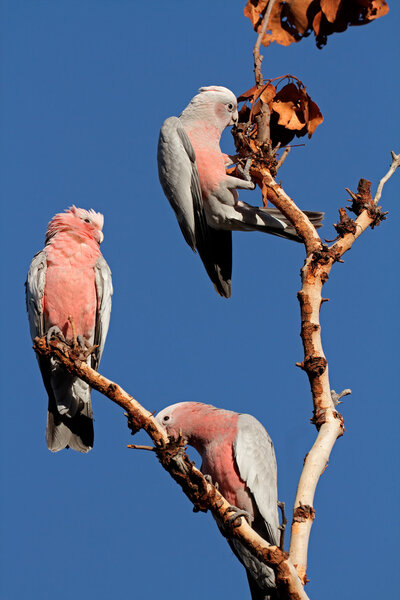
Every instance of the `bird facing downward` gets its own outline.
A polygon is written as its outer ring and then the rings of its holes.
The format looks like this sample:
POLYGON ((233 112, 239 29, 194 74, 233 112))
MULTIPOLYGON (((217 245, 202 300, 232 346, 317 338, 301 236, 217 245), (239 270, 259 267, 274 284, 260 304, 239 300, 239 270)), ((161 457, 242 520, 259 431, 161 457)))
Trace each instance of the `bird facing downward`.
MULTIPOLYGON (((277 468, 273 444, 268 434, 260 422, 250 415, 219 409, 213 406, 195 402, 181 402, 163 409, 156 417, 157 421, 165 427, 169 435, 176 437, 181 434, 187 443, 195 448, 202 457, 201 472, 210 476, 214 484, 218 484, 219 491, 234 506, 247 512, 253 520, 252 525, 253 529, 272 545, 279 545, 279 524, 277 502, 277 468)), ((245 567, 253 600, 262 600, 272 597, 275 592, 275 579, 273 571, 250 554, 248 550, 232 537, 228 541, 232 550, 245 567)))
MULTIPOLYGON (((174 210, 184 238, 191 248, 198 251, 208 274, 217 292, 222 296, 229 297, 231 293, 232 247, 231 231, 260 231, 296 241, 301 241, 291 224, 277 208, 258 208, 239 200, 237 189, 254 189, 255 185, 244 168, 243 179, 226 174, 226 167, 233 162, 227 155, 222 153, 219 145, 221 134, 226 127, 238 123, 237 98, 229 89, 219 86, 201 87, 180 116, 167 118, 161 128, 158 146, 158 162, 159 178, 165 194, 174 210)), ((323 212, 305 212, 316 228, 322 224, 323 212)))
MULTIPOLYGON (((46 234, 44 249, 34 256, 27 276, 26 287, 27 309, 32 339, 46 335, 49 340, 53 333, 57 333, 70 343, 73 339, 73 332, 68 316, 72 318, 79 343, 90 347, 98 344, 97 350, 87 358, 88 364, 97 370, 103 350, 109 325, 112 291, 111 272, 99 249, 99 245, 103 240, 103 215, 73 206, 63 213, 56 214, 50 222, 46 234)), ((70 374, 52 358, 37 357, 48 398, 48 412, 46 436, 48 448, 55 452, 67 447, 86 453, 93 447, 93 422, 89 384, 70 374)))

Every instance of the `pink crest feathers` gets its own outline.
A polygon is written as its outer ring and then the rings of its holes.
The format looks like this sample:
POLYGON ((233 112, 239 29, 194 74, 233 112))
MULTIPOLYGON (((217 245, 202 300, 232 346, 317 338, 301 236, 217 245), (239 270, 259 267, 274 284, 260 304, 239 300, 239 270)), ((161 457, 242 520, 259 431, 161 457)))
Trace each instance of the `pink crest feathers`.
POLYGON ((96 212, 92 209, 88 210, 77 207, 73 205, 62 213, 57 213, 50 221, 47 228, 45 241, 46 245, 56 235, 63 232, 66 233, 71 232, 78 233, 85 237, 93 238, 97 243, 101 243, 104 237, 102 231, 104 223, 104 216, 100 213, 96 212))

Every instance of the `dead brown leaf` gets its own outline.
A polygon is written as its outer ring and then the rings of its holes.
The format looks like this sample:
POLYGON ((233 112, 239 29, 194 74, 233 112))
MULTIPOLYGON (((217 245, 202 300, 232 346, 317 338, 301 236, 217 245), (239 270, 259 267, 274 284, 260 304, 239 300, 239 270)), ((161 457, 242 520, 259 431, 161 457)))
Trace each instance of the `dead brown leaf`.
POLYGON ((307 134, 311 137, 318 125, 322 123, 323 117, 316 103, 311 100, 304 85, 295 77, 289 75, 275 79, 273 85, 270 80, 260 87, 254 86, 239 96, 237 101, 243 101, 244 105, 239 112, 239 123, 246 123, 252 129, 248 135, 256 140, 258 123, 256 118, 259 114, 263 106, 268 105, 271 115, 270 130, 272 146, 274 146, 279 142, 283 146, 289 143, 295 135, 301 137, 307 134))
POLYGON ((335 21, 341 2, 341 0, 321 0, 320 5, 321 3, 321 9, 325 16, 328 21, 332 23, 335 21))
MULTIPOLYGON (((385 0, 276 0, 271 12, 268 29, 261 42, 266 46, 273 42, 286 46, 299 41, 314 31, 317 46, 321 48, 326 42, 328 36, 334 33, 345 31, 349 26, 367 24, 374 20, 387 14, 389 8, 385 0)), ((243 13, 250 19, 256 32, 260 31, 264 14, 268 4, 268 0, 248 0, 243 13)))

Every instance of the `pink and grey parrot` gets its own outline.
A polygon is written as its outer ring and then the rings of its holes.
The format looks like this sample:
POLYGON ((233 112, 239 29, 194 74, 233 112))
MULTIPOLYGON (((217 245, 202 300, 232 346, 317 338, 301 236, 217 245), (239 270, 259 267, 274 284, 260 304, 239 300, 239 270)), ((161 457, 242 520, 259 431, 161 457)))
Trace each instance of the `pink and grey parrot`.
MULTIPOLYGON (((48 340, 54 332, 70 342, 74 337, 68 315, 72 316, 78 340, 81 346, 98 344, 98 348, 86 359, 90 366, 97 370, 101 358, 109 325, 113 289, 110 270, 98 247, 103 239, 102 231, 104 219, 102 214, 72 206, 63 213, 56 214, 50 222, 46 233, 45 248, 34 256, 27 276, 26 287, 27 308, 32 340, 37 336, 47 335, 48 340)), ((38 360, 43 380, 48 396, 48 412, 46 437, 48 448, 54 452, 69 447, 81 452, 87 452, 93 447, 93 420, 89 384, 70 374, 52 358, 48 359, 38 356, 38 360)))
MULTIPOLYGON (((220 296, 231 297, 232 245, 231 231, 260 231, 296 241, 301 241, 291 224, 278 209, 254 207, 238 199, 237 189, 254 189, 256 185, 249 179, 248 168, 242 169, 243 179, 228 175, 225 168, 233 162, 229 156, 221 152, 219 143, 222 132, 228 126, 238 123, 237 101, 235 95, 229 89, 219 86, 202 87, 179 116, 166 119, 161 128, 158 146, 158 162, 159 178, 165 194, 174 210, 185 240, 194 251, 198 251, 208 274, 220 296)), ((323 212, 305 212, 316 227, 321 226, 323 212)))
MULTIPOLYGON (((181 402, 163 409, 156 417, 157 421, 164 426, 170 436, 177 437, 180 432, 186 442, 198 451, 202 459, 201 472, 211 477, 213 483, 218 485, 219 490, 232 506, 245 511, 251 516, 253 529, 272 545, 279 545, 279 529, 277 486, 277 465, 272 441, 263 426, 251 415, 238 413, 197 402, 181 402)), ((259 561, 238 541, 233 538, 228 540, 233 551, 245 567, 253 600, 262 600, 273 597, 275 592, 275 577, 272 569, 259 561)))

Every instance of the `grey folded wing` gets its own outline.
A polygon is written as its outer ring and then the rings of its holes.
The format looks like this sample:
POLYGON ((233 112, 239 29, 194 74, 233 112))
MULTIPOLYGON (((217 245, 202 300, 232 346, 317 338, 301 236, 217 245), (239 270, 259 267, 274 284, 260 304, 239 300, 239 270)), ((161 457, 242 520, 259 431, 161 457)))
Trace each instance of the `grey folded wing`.
POLYGON ((26 294, 26 304, 28 315, 31 336, 33 340, 37 336, 42 337, 44 333, 43 299, 46 280, 47 262, 46 253, 43 249, 35 255, 30 266, 25 284, 26 294))
POLYGON ((158 145, 158 162, 159 178, 164 191, 175 213, 184 238, 194 251, 196 247, 195 222, 195 210, 203 214, 203 205, 200 184, 195 159, 195 153, 190 141, 178 117, 169 117, 163 124, 161 128, 158 145))
POLYGON ((264 520, 268 537, 267 541, 271 544, 279 545, 279 523, 277 501, 277 467, 275 454, 272 441, 265 429, 255 418, 247 414, 240 414, 238 420, 238 433, 234 442, 234 453, 240 476, 245 482, 253 496, 259 512, 264 520))
POLYGON ((100 347, 92 354, 92 362, 91 366, 95 369, 98 368, 103 351, 109 326, 113 291, 111 271, 103 256, 100 256, 95 265, 95 280, 97 296, 97 308, 96 323, 94 337, 94 343, 100 347))
POLYGON ((229 297, 232 265, 232 244, 230 231, 220 231, 212 228, 208 225, 205 214, 199 177, 194 149, 178 117, 170 117, 164 123, 161 129, 158 146, 158 162, 159 178, 165 194, 174 210, 183 235, 187 243, 194 251, 197 249, 209 276, 219 294, 229 297))

